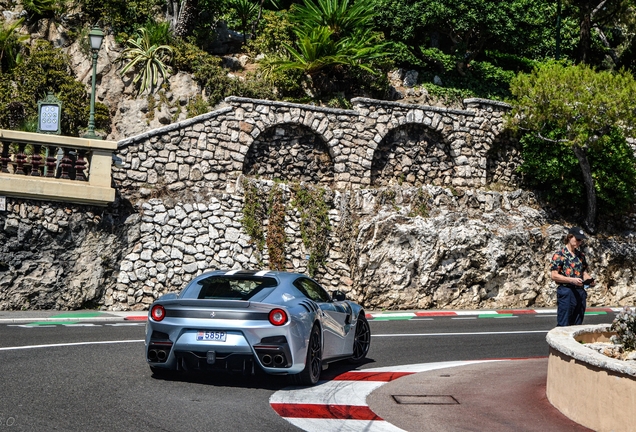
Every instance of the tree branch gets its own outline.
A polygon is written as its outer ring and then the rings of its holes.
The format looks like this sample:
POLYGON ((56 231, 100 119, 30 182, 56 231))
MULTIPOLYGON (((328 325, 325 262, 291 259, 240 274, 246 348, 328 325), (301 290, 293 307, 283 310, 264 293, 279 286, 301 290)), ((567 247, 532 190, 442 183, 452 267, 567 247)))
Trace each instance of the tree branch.
POLYGON ((541 139, 548 142, 555 143, 559 143, 568 142, 571 141, 567 139, 557 140, 552 139, 548 138, 542 136, 540 132, 537 132, 537 136, 541 139))
POLYGON ((590 17, 593 18, 597 12, 598 13, 601 10, 607 1, 608 0, 602 0, 597 7, 591 12, 590 17))

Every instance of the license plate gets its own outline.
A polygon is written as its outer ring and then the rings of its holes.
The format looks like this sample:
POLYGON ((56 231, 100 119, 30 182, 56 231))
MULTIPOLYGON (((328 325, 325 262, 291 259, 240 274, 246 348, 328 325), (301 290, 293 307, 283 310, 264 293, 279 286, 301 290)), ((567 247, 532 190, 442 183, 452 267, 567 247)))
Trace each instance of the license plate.
POLYGON ((197 331, 196 341, 209 341, 226 342, 226 331, 197 331))

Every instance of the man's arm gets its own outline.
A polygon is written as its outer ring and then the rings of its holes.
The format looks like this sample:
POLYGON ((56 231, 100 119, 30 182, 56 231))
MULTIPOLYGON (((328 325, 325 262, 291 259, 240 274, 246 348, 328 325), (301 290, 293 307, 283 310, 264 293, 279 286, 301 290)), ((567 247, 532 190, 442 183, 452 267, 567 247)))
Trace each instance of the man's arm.
MULTIPOLYGON (((579 278, 575 278, 567 277, 563 275, 559 274, 558 270, 552 270, 550 275, 552 280, 559 284, 570 284, 578 286, 582 286, 583 284, 583 279, 579 278)), ((584 275, 586 274, 585 272, 584 275)))

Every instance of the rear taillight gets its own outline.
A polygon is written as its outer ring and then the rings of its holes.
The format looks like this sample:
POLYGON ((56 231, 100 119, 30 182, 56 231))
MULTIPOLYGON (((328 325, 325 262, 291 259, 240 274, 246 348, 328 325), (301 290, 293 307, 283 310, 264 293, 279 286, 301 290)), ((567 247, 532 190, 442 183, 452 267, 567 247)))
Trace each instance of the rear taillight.
POLYGON ((287 313, 284 310, 280 309, 273 309, 269 314, 269 319, 270 323, 276 326, 280 326, 286 323, 288 319, 287 313))
POLYGON ((161 305, 154 305, 151 309, 150 313, 151 317, 154 321, 160 321, 164 319, 165 315, 165 308, 161 305))

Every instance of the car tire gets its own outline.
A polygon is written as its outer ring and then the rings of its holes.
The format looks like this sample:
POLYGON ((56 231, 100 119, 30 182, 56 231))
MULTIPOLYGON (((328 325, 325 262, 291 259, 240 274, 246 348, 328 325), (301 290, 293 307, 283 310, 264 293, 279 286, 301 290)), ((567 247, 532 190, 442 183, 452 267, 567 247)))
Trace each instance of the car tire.
POLYGON ((303 385, 312 386, 316 384, 319 380, 322 369, 322 356, 321 335, 319 325, 314 325, 310 334, 305 364, 305 367, 302 372, 293 376, 296 383, 303 385))
POLYGON ((365 359, 370 347, 371 337, 370 327, 366 318, 363 313, 360 313, 357 320, 353 345, 353 354, 348 362, 357 364, 360 363, 365 359))

